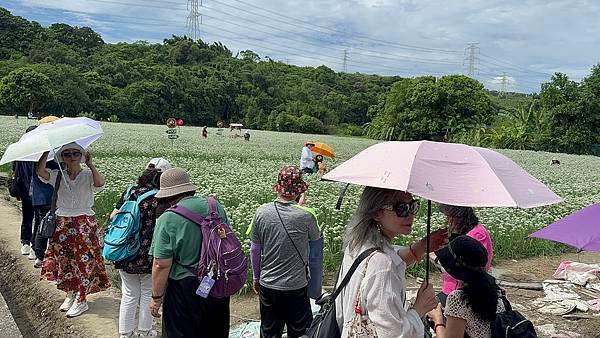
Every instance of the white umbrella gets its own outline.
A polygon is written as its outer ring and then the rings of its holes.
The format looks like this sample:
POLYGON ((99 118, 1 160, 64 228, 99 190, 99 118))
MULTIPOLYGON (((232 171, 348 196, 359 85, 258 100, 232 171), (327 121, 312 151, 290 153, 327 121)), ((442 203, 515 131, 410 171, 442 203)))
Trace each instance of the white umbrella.
POLYGON ((103 135, 103 130, 98 122, 88 118, 82 117, 77 118, 62 118, 53 122, 42 124, 35 129, 23 135, 18 142, 12 144, 7 148, 0 161, 0 165, 14 161, 38 161, 44 152, 50 151, 49 160, 53 158, 54 154, 51 150, 55 150, 66 144, 75 142, 86 150, 92 143, 103 135))

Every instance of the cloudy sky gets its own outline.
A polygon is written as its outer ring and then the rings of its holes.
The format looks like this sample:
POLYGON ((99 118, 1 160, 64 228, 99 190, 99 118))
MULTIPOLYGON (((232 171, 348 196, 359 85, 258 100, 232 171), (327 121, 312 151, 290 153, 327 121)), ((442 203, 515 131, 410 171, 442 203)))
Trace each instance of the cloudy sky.
MULTIPOLYGON (((491 89, 501 89, 503 82, 507 91, 538 92, 541 82, 547 81, 554 72, 566 72, 572 79, 580 80, 587 75, 594 64, 600 63, 600 1, 591 0, 292 0, 203 0, 199 9, 202 16, 199 35, 205 42, 221 41, 234 52, 250 49, 262 56, 292 64, 314 66, 324 64, 337 71, 358 72, 407 76, 468 73, 469 43, 477 43, 474 53, 475 77, 491 89)), ((146 40, 159 43, 164 37, 187 34, 186 21, 190 12, 186 0, 0 0, 0 6, 9 9, 12 13, 47 25, 58 22, 91 27, 100 33, 107 42, 146 40)))

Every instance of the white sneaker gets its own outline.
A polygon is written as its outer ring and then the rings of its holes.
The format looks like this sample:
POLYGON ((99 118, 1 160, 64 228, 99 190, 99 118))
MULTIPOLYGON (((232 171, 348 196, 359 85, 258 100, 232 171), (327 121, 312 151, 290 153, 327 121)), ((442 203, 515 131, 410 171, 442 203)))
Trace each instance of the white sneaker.
POLYGON ((157 331, 155 330, 150 330, 148 331, 142 331, 138 332, 138 337, 141 338, 153 338, 157 337, 157 331))
POLYGON ((30 253, 31 249, 30 245, 28 244, 23 244, 21 250, 21 254, 24 255, 28 255, 30 253))
POLYGON ((37 258, 36 257, 35 252, 33 248, 31 248, 29 252, 28 258, 29 260, 33 260, 37 258))
POLYGON ((70 292, 66 295, 65 299, 59 309, 63 312, 68 311, 69 311, 73 304, 75 300, 75 295, 71 292, 70 292))
POLYGON ((39 259, 35 258, 37 259, 35 259, 34 268, 42 268, 43 266, 43 261, 39 259))
POLYGON ((76 301, 67 312, 66 315, 68 318, 72 318, 80 315, 89 309, 88 305, 86 301, 76 301))

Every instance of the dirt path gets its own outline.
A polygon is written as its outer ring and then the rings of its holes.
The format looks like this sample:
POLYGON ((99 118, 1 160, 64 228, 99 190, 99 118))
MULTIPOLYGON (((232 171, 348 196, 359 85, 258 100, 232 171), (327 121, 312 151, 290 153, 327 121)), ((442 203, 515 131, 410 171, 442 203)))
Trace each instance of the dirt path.
POLYGON ((21 221, 20 211, 13 204, 2 197, 0 201, 0 268, 2 276, 0 278, 0 290, 5 297, 11 311, 23 335, 27 337, 108 337, 113 338, 118 336, 117 324, 120 295, 117 289, 112 288, 107 291, 88 296, 90 310, 84 315, 70 319, 66 318, 58 309, 64 297, 64 293, 56 289, 54 285, 48 282, 40 280, 39 275, 40 270, 33 267, 33 263, 20 253, 19 229, 21 221))

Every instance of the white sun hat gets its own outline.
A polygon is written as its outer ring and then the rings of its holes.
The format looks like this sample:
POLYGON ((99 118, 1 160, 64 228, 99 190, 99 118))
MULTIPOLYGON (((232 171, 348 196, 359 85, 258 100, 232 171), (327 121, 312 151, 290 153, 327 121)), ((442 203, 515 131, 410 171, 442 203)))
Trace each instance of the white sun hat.
POLYGON ((146 168, 149 169, 155 169, 159 171, 159 172, 163 172, 167 170, 172 168, 172 166, 169 161, 163 158, 152 158, 148 163, 146 168))

